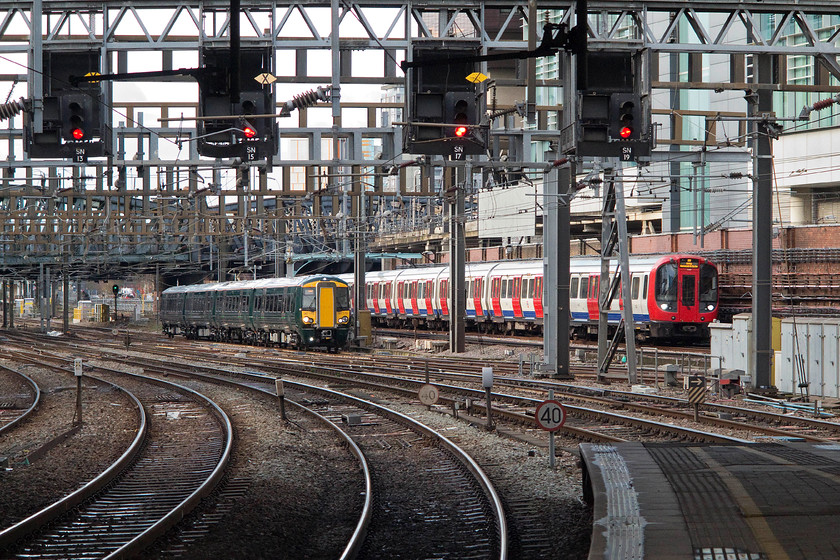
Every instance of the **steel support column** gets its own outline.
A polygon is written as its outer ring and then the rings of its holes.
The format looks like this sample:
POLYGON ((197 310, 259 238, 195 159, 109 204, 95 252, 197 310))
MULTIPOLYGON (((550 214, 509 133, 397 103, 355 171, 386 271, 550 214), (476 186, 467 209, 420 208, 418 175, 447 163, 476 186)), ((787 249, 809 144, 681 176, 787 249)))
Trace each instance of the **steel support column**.
MULTIPOLYGON (((569 194, 575 171, 572 162, 549 170, 544 181, 544 205, 545 210, 544 237, 544 276, 543 295, 544 299, 543 338, 544 363, 540 369, 558 378, 572 379, 569 366, 569 335, 570 329, 569 308, 570 242, 570 199, 569 194)), ((549 153, 547 159, 556 159, 556 154, 549 153)))
MULTIPOLYGON (((754 157, 753 200, 753 272, 752 295, 753 319, 753 346, 755 354, 754 367, 755 385, 758 389, 771 386, 772 342, 772 223, 773 177, 771 140, 763 123, 756 122, 752 125, 754 157)), ((770 55, 759 55, 755 57, 757 68, 756 76, 759 83, 772 83, 772 61, 770 55)), ((756 102, 752 104, 753 116, 772 113, 772 91, 758 89, 756 102)))
MULTIPOLYGON (((450 351, 454 353, 461 353, 465 351, 465 305, 466 301, 465 280, 465 229, 464 220, 465 198, 465 180, 456 174, 458 170, 464 170, 463 165, 453 168, 444 168, 444 176, 448 178, 444 183, 445 192, 449 195, 450 219, 450 327, 449 331, 450 345, 450 351)), ((468 163, 466 167, 466 176, 472 171, 468 163)))

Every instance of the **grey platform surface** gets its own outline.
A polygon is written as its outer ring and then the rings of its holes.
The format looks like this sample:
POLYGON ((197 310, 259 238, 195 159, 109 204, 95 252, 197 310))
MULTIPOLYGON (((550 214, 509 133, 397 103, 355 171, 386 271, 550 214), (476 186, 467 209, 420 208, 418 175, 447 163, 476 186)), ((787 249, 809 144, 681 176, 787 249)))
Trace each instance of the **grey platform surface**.
POLYGON ((593 502, 594 521, 589 559, 720 560, 791 560, 840 559, 840 444, 778 442, 774 443, 731 444, 626 443, 608 444, 580 444, 584 467, 584 491, 593 502))

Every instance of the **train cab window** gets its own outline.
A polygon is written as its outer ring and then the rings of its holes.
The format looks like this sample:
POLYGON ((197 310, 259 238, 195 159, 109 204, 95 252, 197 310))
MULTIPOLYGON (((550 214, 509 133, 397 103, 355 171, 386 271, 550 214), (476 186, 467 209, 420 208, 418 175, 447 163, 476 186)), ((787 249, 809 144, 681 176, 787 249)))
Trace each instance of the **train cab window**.
POLYGON ((585 276, 580 279, 580 290, 579 295, 580 299, 586 299, 588 296, 588 290, 589 278, 585 276))
POLYGON ((635 300, 639 298, 640 278, 637 276, 633 276, 631 283, 631 299, 635 300))
POLYGON ((316 308, 316 297, 314 288, 304 288, 302 292, 302 296, 301 309, 308 311, 314 311, 316 308))
POLYGON ((580 279, 575 277, 570 280, 570 298, 577 298, 578 296, 579 283, 580 279))
POLYGON ((342 286, 337 286, 335 289, 335 303, 337 311, 345 311, 350 309, 350 301, 349 288, 342 286))
POLYGON ((701 306, 701 311, 711 311, 717 305, 718 299, 718 276, 715 267, 708 264, 703 264, 700 269, 699 290, 699 299, 701 306))
POLYGON ((656 272, 655 287, 655 297, 658 302, 668 303, 677 301, 677 267, 676 263, 666 263, 659 268, 656 272))

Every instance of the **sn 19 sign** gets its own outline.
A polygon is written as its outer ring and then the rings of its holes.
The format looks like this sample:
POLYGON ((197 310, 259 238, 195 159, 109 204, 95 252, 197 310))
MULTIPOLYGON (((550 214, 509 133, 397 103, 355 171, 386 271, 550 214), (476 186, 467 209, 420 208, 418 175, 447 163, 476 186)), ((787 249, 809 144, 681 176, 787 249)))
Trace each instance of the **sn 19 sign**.
POLYGON ((558 430, 563 426, 566 417, 564 408, 561 403, 555 400, 546 400, 538 405, 535 412, 535 419, 540 428, 544 430, 553 432, 558 430))

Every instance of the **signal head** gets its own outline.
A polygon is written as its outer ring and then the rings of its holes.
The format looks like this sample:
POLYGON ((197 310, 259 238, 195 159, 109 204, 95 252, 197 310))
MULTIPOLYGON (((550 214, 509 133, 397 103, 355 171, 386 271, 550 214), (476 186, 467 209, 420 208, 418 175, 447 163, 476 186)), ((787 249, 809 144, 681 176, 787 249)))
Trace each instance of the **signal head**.
POLYGON ((252 123, 245 119, 240 119, 237 126, 240 130, 245 139, 252 139, 258 137, 258 130, 252 123))

